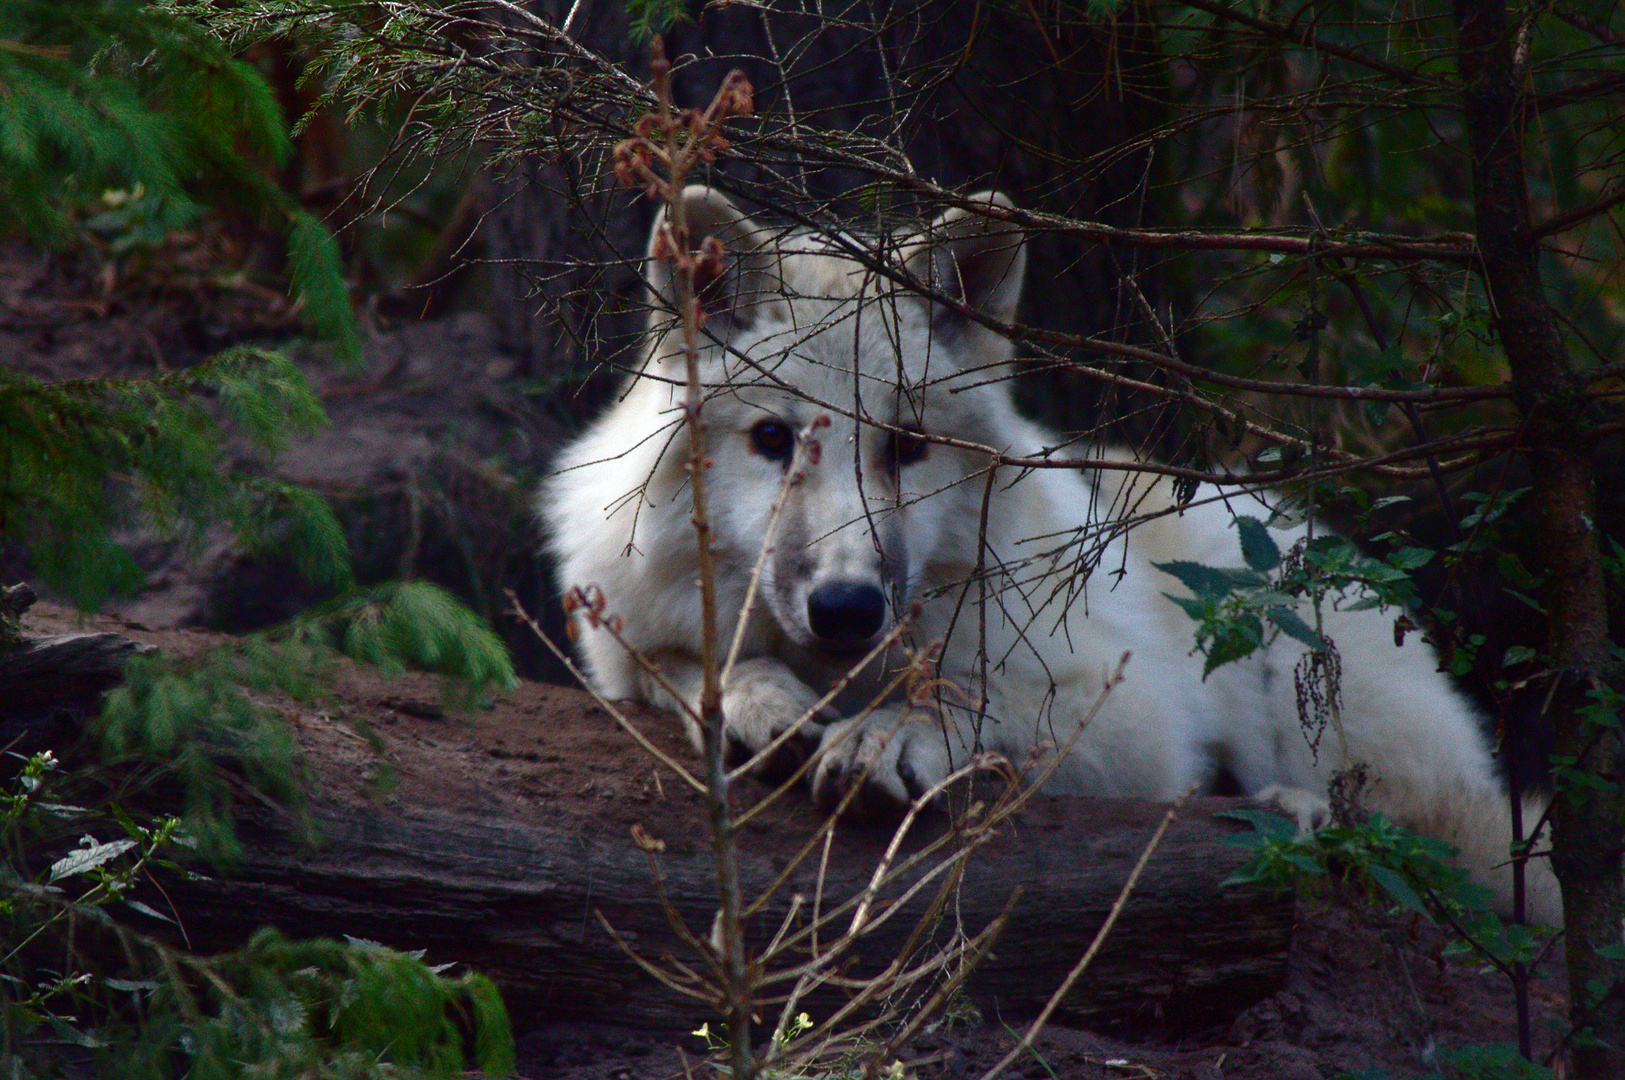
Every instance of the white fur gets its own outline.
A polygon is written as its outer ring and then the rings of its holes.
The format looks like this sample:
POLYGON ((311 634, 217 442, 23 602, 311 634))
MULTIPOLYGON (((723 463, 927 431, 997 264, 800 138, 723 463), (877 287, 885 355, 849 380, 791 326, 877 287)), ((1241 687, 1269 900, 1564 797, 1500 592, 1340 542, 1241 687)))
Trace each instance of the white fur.
MULTIPOLYGON (((920 794, 981 747, 1022 763, 1039 747, 1066 742, 1127 652, 1125 675, 1048 783, 1055 792, 1168 800, 1207 786, 1223 766, 1250 795, 1275 801, 1307 827, 1324 821, 1332 775, 1358 762, 1372 777, 1365 803, 1461 846, 1473 871, 1509 897, 1507 804, 1477 719, 1420 640, 1394 645, 1391 614, 1323 603, 1323 629, 1342 655, 1341 736, 1327 730, 1315 753, 1301 729, 1292 669, 1304 650, 1287 637, 1204 678, 1190 618, 1164 595, 1182 587, 1151 564, 1179 559, 1220 566, 1240 563, 1235 515, 1259 512, 1251 497, 1203 489, 1179 512, 1167 483, 1124 472, 999 468, 989 482, 989 451, 1035 457, 1058 439, 1017 414, 996 369, 1011 359, 1010 343, 949 306, 931 303, 860 266, 847 243, 768 231, 707 189, 689 188, 684 203, 694 236, 717 235, 728 247, 731 269, 705 296, 708 319, 700 352, 722 643, 747 619, 741 658, 723 688, 729 737, 754 751, 797 724, 823 739, 813 785, 826 799, 868 768, 867 783, 899 802, 920 794), (886 601, 875 632, 831 650, 810 623, 809 597, 832 582, 886 601), (750 612, 743 599, 788 471, 752 439, 763 419, 786 421, 819 451, 800 455, 750 612), (894 699, 865 714, 862 709, 907 656, 931 643, 940 646, 939 689, 922 708, 894 699), (883 663, 872 665, 824 715, 806 715, 862 649, 880 639, 917 603, 919 615, 883 663), (931 444, 920 460, 893 470, 886 457, 897 425, 958 441, 931 444), (1116 517, 1168 511, 1127 532, 1111 528, 1116 517), (1100 557, 1086 580, 1077 557, 1092 546, 1100 557)), ((630 646, 657 663, 677 699, 579 611, 576 644, 597 692, 692 712, 700 694, 701 615, 682 414, 682 335, 674 328, 669 268, 652 258, 648 272, 655 299, 646 361, 612 406, 565 450, 537 500, 564 587, 597 585, 630 646)), ((997 320, 1012 318, 1025 270, 1021 234, 1012 226, 965 211, 950 211, 922 234, 897 241, 890 263, 997 320)), ((1531 863, 1531 913, 1542 922, 1560 921, 1556 885, 1543 862, 1531 863)), ((836 606, 849 637, 868 625, 852 605, 836 606)), ((1273 533, 1283 551, 1305 534, 1302 526, 1273 533)), ((984 194, 975 201, 1008 207, 1002 195, 984 194)))

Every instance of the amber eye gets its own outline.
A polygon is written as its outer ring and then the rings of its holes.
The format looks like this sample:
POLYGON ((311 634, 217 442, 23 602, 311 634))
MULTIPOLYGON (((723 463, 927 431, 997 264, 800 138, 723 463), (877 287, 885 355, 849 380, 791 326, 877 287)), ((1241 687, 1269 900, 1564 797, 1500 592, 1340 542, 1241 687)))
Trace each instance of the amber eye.
POLYGON ((890 458, 894 468, 900 468, 913 464, 924 458, 929 448, 929 443, 920 430, 910 427, 901 431, 891 433, 890 458))
POLYGON ((768 418, 757 422, 750 430, 750 438, 753 449, 762 456, 782 464, 787 464, 793 455, 795 444, 795 432, 789 424, 775 418, 768 418))

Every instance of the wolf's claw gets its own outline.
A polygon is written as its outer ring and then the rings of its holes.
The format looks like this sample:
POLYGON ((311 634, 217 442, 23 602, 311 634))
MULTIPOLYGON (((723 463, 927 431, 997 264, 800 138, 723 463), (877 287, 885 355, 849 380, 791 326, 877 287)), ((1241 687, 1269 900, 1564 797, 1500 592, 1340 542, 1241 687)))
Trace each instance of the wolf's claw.
POLYGON ((848 816, 892 817, 925 796, 948 772, 947 756, 935 729, 926 725, 901 719, 894 711, 884 710, 865 717, 837 722, 826 726, 813 779, 814 796, 825 810, 834 809, 861 778, 862 788, 847 805, 848 816))
POLYGON ((821 763, 814 781, 813 793, 816 804, 827 814, 846 804, 842 813, 848 817, 863 820, 893 820, 902 815, 910 803, 908 797, 900 798, 883 784, 875 782, 872 768, 866 776, 863 768, 837 764, 826 766, 821 763), (858 790, 848 798, 855 785, 858 790))
MULTIPOLYGON (((777 747, 752 769, 752 773, 769 782, 777 782, 794 774, 816 751, 822 737, 823 725, 808 723, 777 747)), ((738 732, 730 728, 727 733, 725 764, 731 771, 751 760, 758 751, 752 748, 738 732)))

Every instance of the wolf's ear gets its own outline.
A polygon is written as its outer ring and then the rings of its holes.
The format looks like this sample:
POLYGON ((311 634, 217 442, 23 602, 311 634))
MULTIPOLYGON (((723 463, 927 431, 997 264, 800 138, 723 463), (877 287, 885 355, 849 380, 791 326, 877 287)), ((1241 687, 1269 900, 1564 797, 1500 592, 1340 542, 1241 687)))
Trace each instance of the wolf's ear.
MULTIPOLYGON (((748 325, 765 304, 782 302, 783 289, 774 232, 757 224, 722 194, 702 185, 687 186, 680 196, 687 225, 689 249, 696 251, 707 237, 716 237, 723 246, 726 261, 721 276, 697 275, 696 292, 707 317, 706 328, 720 334, 730 325, 748 325)), ((650 315, 650 329, 657 333, 668 327, 677 303, 673 267, 669 259, 668 240, 664 238, 673 208, 662 206, 651 231, 645 275, 657 303, 650 315)))
MULTIPOLYGON (((946 211, 923 232, 903 243, 904 264, 909 273, 969 307, 1006 323, 1014 319, 1022 290, 1026 262, 1025 237, 1020 225, 958 207, 946 211)), ((968 201, 994 208, 1015 209, 1010 199, 998 191, 984 191, 968 197, 968 201)), ((957 313, 939 307, 937 318, 962 322, 957 313)))

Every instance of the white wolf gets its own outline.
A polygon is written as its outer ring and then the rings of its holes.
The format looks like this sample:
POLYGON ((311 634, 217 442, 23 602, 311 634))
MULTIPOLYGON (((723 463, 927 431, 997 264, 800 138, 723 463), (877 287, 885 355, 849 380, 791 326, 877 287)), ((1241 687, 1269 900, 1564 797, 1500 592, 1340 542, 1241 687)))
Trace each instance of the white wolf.
MULTIPOLYGON (((1394 644, 1391 615, 1326 603, 1321 626, 1342 655, 1342 740, 1329 735, 1315 753, 1302 733, 1292 671, 1303 650, 1285 638, 1204 678, 1190 618, 1166 596, 1180 584, 1151 565, 1168 559, 1232 565, 1240 551, 1232 506, 1205 488, 1179 513, 1166 483, 1066 468, 993 468, 993 455, 1036 456, 1061 440, 1016 413, 1001 375, 1012 345, 967 312, 1011 320, 1024 282, 1024 234, 998 217, 955 208, 917 236, 898 238, 885 263, 935 288, 930 300, 856 260, 857 241, 766 229, 710 189, 691 187, 682 195, 692 235, 722 240, 729 268, 703 295, 707 316, 701 349, 720 626, 725 643, 746 618, 741 655, 722 688, 726 733, 736 747, 756 752, 797 724, 822 743, 813 788, 827 802, 867 769, 869 787, 902 802, 927 790, 982 747, 1020 762, 1046 743, 1065 743, 1127 651, 1126 674, 1048 783, 1058 793, 1170 800, 1227 772, 1249 796, 1275 800, 1307 826, 1324 819, 1331 776, 1358 763, 1368 770, 1367 804, 1460 847, 1473 873, 1510 897, 1508 804, 1474 712, 1450 686, 1426 643, 1394 644), (913 613, 900 644, 940 643, 939 684, 958 687, 925 709, 897 700, 863 713, 884 678, 877 662, 810 721, 806 716, 852 663, 913 613), (1137 512, 1170 511, 1127 533, 1103 525, 1104 511, 1132 502, 1137 512), (1105 545, 1085 589, 1078 553, 1089 541, 1105 545), (744 612, 748 580, 765 544, 769 546, 755 602, 744 612), (797 474, 773 530, 769 519, 793 464, 797 474), (796 453, 811 438, 820 452, 796 453)), ((669 266, 651 256, 646 273, 654 301, 645 360, 611 407, 565 450, 537 499, 563 585, 597 585, 629 644, 661 670, 666 686, 646 673, 608 633, 576 614, 577 645, 594 689, 607 697, 698 709, 702 626, 681 414, 685 367, 669 266)), ((1561 919, 1555 881, 1540 861, 1530 864, 1531 915, 1550 924, 1561 919)), ((1005 197, 986 192, 966 202, 1008 208, 1005 197)), ((1278 533, 1283 549, 1305 535, 1302 528, 1278 533)))

